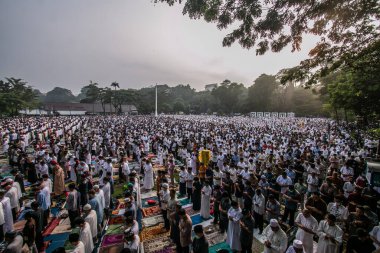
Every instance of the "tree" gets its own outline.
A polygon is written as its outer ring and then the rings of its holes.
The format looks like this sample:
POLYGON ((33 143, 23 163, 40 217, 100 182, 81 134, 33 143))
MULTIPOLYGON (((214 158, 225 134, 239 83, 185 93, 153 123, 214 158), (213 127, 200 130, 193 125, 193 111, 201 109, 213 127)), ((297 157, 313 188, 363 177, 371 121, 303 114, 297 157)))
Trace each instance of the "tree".
POLYGON ((18 115, 20 110, 25 109, 33 109, 38 107, 39 105, 37 94, 34 89, 21 79, 13 78, 5 78, 5 81, 0 80, 0 110, 2 115, 6 115, 13 116, 18 115))
POLYGON ((218 111, 226 113, 238 112, 240 108, 239 107, 239 101, 242 95, 246 90, 246 89, 243 84, 240 84, 226 80, 221 83, 221 85, 211 91, 212 96, 214 96, 218 102, 218 111))
POLYGON ((379 0, 322 0, 318 1, 290 0, 265 1, 259 0, 222 0, 218 1, 212 0, 154 0, 154 2, 166 2, 171 6, 175 4, 184 2, 183 15, 187 14, 191 19, 198 19, 202 18, 207 22, 215 22, 218 29, 228 29, 232 27, 231 32, 223 40, 223 46, 230 46, 236 41, 244 48, 255 48, 258 55, 264 54, 269 50, 276 52, 283 50, 287 45, 291 45, 293 51, 300 50, 304 36, 308 34, 319 36, 320 40, 309 53, 310 58, 301 62, 299 66, 284 71, 281 76, 281 82, 285 83, 290 80, 297 81, 305 81, 306 85, 316 84, 319 78, 326 75, 342 66, 346 66, 355 61, 360 53, 370 48, 374 43, 379 42, 380 15, 379 0))
POLYGON ((54 89, 46 93, 45 102, 56 103, 67 103, 74 102, 76 101, 76 97, 73 94, 71 90, 64 88, 59 87, 55 87, 54 89))
POLYGON ((111 89, 108 87, 104 87, 106 88, 99 88, 99 100, 101 104, 103 109, 103 112, 105 115, 106 111, 105 105, 108 103, 112 104, 111 103, 112 92, 111 89))
POLYGON ((271 111, 271 105, 272 97, 274 92, 280 84, 277 81, 275 77, 270 75, 262 74, 255 80, 253 85, 248 88, 247 107, 251 111, 263 111, 261 112, 271 111))

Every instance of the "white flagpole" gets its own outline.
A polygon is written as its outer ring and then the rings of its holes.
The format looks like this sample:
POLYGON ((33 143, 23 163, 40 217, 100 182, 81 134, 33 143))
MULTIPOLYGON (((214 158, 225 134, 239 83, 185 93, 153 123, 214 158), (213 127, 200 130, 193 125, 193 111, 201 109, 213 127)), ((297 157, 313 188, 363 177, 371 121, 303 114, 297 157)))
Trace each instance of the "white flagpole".
POLYGON ((155 117, 159 116, 158 115, 157 102, 157 84, 156 82, 156 86, 155 89, 156 87, 155 92, 155 117))

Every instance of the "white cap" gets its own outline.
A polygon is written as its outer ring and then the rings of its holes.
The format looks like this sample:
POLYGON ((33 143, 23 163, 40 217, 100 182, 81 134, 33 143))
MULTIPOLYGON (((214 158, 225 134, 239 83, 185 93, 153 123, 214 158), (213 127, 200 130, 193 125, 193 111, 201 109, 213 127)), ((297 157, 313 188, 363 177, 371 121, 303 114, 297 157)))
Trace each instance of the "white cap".
POLYGON ((93 188, 95 190, 99 189, 99 185, 94 185, 93 188))
POLYGON ((279 224, 277 220, 275 219, 271 219, 270 222, 270 226, 273 227, 279 227, 279 224))
POLYGON ((8 183, 13 183, 14 182, 12 178, 7 178, 5 182, 8 183))
POLYGON ((124 202, 125 200, 125 203, 127 203, 131 202, 131 199, 129 198, 125 198, 124 202))
POLYGON ((169 185, 167 183, 163 183, 162 186, 162 188, 167 188, 165 189, 169 188, 169 185))
POLYGON ((298 240, 294 240, 293 243, 293 247, 297 249, 303 249, 303 245, 302 241, 298 240))
POLYGON ((88 211, 91 210, 91 205, 89 204, 85 204, 87 205, 84 205, 83 209, 84 211, 88 211))

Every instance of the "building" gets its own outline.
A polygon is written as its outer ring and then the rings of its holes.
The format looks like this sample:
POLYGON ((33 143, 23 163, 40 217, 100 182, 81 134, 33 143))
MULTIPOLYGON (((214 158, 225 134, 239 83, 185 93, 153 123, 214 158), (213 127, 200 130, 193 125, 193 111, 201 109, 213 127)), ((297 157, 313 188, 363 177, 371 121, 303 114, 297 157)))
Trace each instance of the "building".
MULTIPOLYGON (((105 104, 103 109, 102 103, 93 103, 95 104, 87 103, 46 103, 40 108, 45 111, 50 115, 54 114, 65 115, 76 115, 101 114, 105 113, 107 114, 111 113, 115 113, 115 107, 110 104, 105 104)), ((137 108, 133 105, 121 105, 121 114, 138 114, 137 108)))
POLYGON ((207 91, 211 91, 219 86, 218 85, 217 83, 213 83, 215 84, 211 84, 205 85, 205 90, 207 91))

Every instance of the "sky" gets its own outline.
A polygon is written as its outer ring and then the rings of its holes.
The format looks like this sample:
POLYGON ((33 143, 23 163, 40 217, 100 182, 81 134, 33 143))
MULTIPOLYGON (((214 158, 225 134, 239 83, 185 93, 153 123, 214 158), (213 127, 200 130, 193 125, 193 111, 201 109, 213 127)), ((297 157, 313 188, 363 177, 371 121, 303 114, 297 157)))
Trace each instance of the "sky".
POLYGON ((121 88, 139 88, 159 84, 174 86, 178 84, 189 84, 198 90, 203 90, 206 84, 219 83, 226 79, 245 84, 248 88, 261 73, 275 74, 281 69, 294 66, 307 57, 308 52, 316 42, 316 38, 306 36, 301 51, 292 53, 289 46, 280 53, 268 53, 263 56, 256 56, 254 49, 249 50, 241 48, 237 43, 230 47, 222 47, 222 41, 228 30, 219 31, 214 23, 207 23, 203 20, 192 20, 187 16, 182 15, 182 6, 178 5, 171 7, 165 4, 156 4, 148 0, 0 0, 0 79, 7 77, 22 78, 32 86, 46 92, 57 86, 71 89, 75 94, 79 93, 80 88, 92 81, 99 83, 101 87, 109 86, 113 81, 117 81, 121 88))

